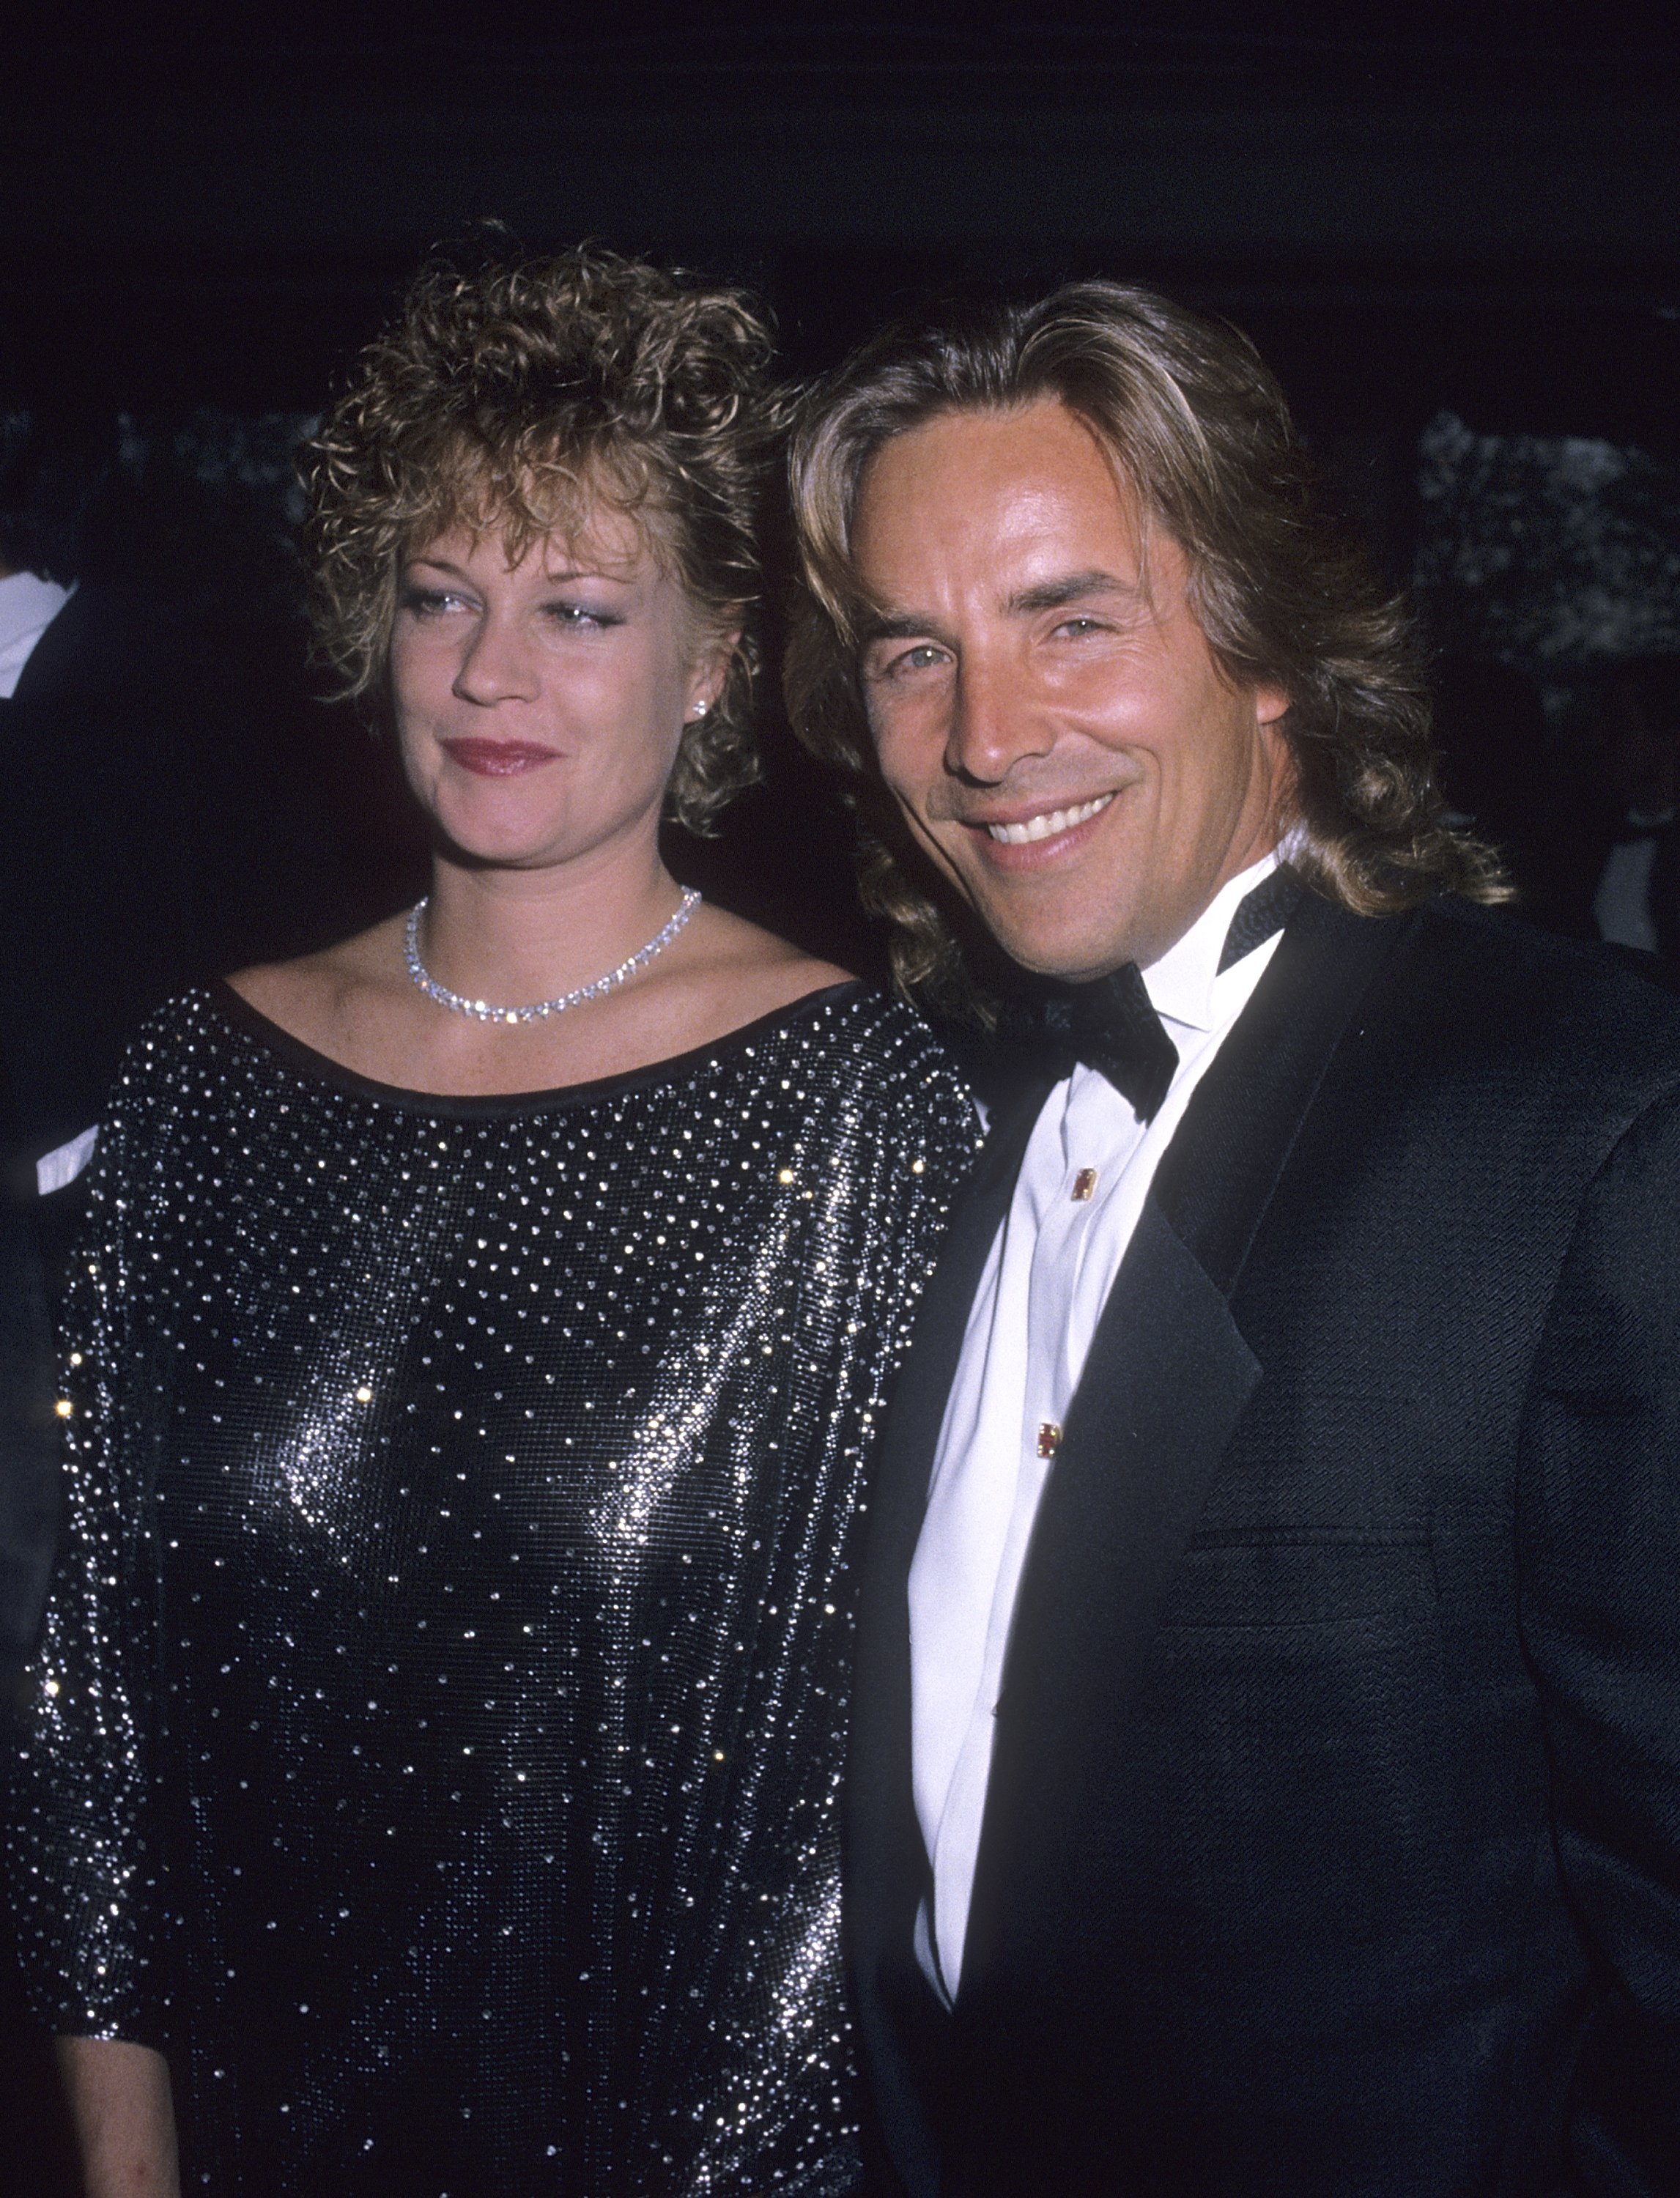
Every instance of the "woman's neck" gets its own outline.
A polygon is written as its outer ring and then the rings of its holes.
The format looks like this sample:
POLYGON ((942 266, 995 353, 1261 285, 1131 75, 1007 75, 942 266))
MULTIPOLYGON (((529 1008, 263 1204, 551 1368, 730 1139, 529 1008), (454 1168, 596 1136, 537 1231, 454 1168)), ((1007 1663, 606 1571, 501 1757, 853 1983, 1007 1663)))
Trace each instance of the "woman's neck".
POLYGON ((466 996, 513 1008, 562 996, 615 968, 658 933, 678 907, 681 891, 666 870, 654 844, 634 851, 617 851, 611 860, 588 859, 532 871, 469 867, 439 856, 417 943, 427 970, 438 983, 466 996))

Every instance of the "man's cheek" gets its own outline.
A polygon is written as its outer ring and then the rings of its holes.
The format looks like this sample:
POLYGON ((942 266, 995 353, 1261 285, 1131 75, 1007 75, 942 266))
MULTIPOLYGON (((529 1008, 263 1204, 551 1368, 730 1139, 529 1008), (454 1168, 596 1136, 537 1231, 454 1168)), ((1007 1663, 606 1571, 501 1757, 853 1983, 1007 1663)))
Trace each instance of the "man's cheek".
POLYGON ((893 731, 872 720, 875 759, 885 784, 901 809, 912 817, 923 805, 920 797, 925 792, 910 765, 912 759, 903 740, 894 736, 893 731))

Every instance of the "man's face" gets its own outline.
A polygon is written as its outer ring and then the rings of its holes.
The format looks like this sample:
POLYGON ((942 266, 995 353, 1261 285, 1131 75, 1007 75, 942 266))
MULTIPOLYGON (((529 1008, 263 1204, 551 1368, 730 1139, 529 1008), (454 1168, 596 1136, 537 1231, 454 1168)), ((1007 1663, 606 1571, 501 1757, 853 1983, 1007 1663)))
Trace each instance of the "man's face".
POLYGON ((852 534, 853 563, 875 611, 859 668, 881 771, 915 834, 1015 961, 1039 973, 1084 980, 1133 961, 1148 967, 1182 936, 1223 884, 1276 844, 1289 777, 1281 691, 1235 689, 1224 676, 1187 602, 1187 561, 1158 527, 1151 530, 1090 431, 1055 399, 1014 410, 943 415, 884 445, 864 473, 852 534))

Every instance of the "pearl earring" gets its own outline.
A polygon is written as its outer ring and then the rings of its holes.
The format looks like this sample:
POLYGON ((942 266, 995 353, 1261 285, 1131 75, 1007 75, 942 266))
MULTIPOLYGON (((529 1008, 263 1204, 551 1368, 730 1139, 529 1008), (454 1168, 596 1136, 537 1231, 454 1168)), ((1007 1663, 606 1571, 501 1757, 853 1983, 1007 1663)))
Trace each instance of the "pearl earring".
POLYGON ((693 716, 697 719, 703 718, 707 712, 708 706, 706 701, 700 700, 695 704, 693 710, 693 716))

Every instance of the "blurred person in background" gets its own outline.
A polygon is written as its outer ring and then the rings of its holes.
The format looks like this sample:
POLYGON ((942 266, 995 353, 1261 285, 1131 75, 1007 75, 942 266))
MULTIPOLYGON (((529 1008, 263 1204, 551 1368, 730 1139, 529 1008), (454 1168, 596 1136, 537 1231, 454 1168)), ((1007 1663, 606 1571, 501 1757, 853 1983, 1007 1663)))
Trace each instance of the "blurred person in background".
POLYGON ((1526 896, 1538 816, 1543 805, 1554 760, 1548 752, 1545 717, 1538 685, 1520 670, 1496 660, 1450 654, 1434 665, 1432 679, 1435 737, 1443 793, 1452 811, 1485 842, 1497 846, 1521 894, 1526 896))
POLYGON ((1590 904, 1593 924, 1600 939, 1674 958, 1680 949, 1680 657, 1669 656, 1629 662, 1611 676, 1602 702, 1594 744, 1602 760, 1602 813, 1581 817, 1579 827, 1583 873, 1598 858, 1590 904))
POLYGON ((26 1660, 35 1646, 46 1589, 57 1510, 57 1457, 48 1319, 39 1259, 23 1217, 9 1201, 0 1201, 0 1718, 17 1703, 26 1660))
POLYGON ((0 754, 8 794, 0 829, 0 925, 9 945, 0 969, 0 1134, 8 1190, 20 1201, 33 1198, 37 1162, 88 1129, 137 1019, 187 980, 191 969, 190 861, 181 742, 173 714, 193 706, 185 683, 171 697, 151 672, 158 620, 138 614, 124 591, 84 573, 88 513, 107 484, 113 456, 96 435, 60 423, 18 421, 0 475, 0 754))
POLYGON ((26 420, 0 422, 0 753, 8 788, 4 848, 0 850, 0 908, 8 947, 0 974, 0 1694, 11 1704, 39 1625, 55 1520, 56 1445, 50 1439, 52 1384, 43 1265, 32 1210, 36 1186, 27 1133, 46 1128, 45 1148, 57 1142, 52 1125, 79 1112, 21 1096, 38 1044, 25 1034, 36 1003, 27 967, 34 941, 32 904, 48 887, 33 871, 30 846, 39 823, 32 777, 46 776, 32 753, 42 735, 30 703, 49 677, 55 643, 42 659, 40 646, 72 599, 73 546, 87 479, 85 469, 42 465, 26 420))
POLYGON ((70 1533, 38 1670, 13 1860, 34 2004, 58 2034, 91 2191, 240 2194, 848 2193, 858 2186, 857 2101, 840 1953, 838 1795, 846 1718, 854 1544, 886 1393, 975 1129, 968 1094, 914 1014, 679 887, 659 853, 663 812, 702 830, 756 769, 751 723, 759 510, 778 425, 767 330, 747 300, 601 253, 426 272, 329 420, 314 453, 313 565, 322 638, 346 681, 387 712, 433 846, 430 892, 411 910, 325 951, 188 992, 148 1023, 105 1108, 67 1327, 70 1533))
POLYGON ((1584 736, 1542 776, 1537 772, 1532 825, 1517 865, 1524 913, 1549 929, 1612 945, 1635 966, 1671 986, 1680 983, 1680 656, 1654 656, 1625 661, 1606 677, 1584 736))
POLYGON ((277 672, 253 619, 232 624, 215 606, 234 579, 225 542, 218 544, 223 579, 212 588, 178 505, 119 463, 113 435, 81 422, 17 418, 0 462, 0 752, 8 796, 0 826, 0 927, 9 945, 0 971, 0 1171, 44 1244, 49 1285, 57 1288, 79 1194, 69 1190, 91 1150, 90 1128, 128 1041, 142 1017, 188 985, 262 957, 324 943, 348 905, 349 881, 332 846, 320 786, 304 787, 298 770, 311 712, 303 682, 277 672))

